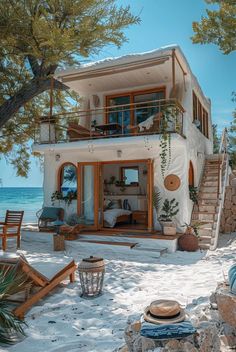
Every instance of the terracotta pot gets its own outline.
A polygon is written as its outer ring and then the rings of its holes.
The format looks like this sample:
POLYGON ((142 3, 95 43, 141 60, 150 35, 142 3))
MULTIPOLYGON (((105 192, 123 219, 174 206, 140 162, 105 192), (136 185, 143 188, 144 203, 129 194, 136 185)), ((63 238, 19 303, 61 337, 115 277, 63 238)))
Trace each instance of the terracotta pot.
POLYGON ((198 250, 199 249, 199 245, 197 236, 191 233, 186 233, 182 235, 181 235, 178 240, 178 243, 180 250, 185 251, 193 252, 198 250))

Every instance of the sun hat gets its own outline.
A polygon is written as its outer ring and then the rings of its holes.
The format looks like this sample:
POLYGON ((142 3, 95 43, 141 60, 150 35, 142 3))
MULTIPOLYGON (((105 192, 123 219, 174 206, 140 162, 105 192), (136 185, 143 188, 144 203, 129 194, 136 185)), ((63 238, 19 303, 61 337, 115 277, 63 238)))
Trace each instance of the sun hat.
POLYGON ((167 300, 161 299, 163 300, 157 300, 152 302, 149 306, 145 308, 143 318, 148 322, 156 324, 171 324, 181 322, 185 320, 185 314, 184 309, 181 308, 179 303, 177 301, 171 300, 167 300))

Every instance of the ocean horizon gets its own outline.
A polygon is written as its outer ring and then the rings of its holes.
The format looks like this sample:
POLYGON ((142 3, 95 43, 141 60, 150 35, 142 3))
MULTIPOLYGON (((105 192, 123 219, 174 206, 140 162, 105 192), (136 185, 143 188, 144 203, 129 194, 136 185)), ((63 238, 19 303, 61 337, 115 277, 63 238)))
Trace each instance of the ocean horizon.
POLYGON ((24 212, 23 223, 36 223, 37 219, 36 212, 42 208, 43 202, 43 187, 0 187, 0 216, 1 222, 5 218, 5 214, 6 210, 23 210, 24 212))

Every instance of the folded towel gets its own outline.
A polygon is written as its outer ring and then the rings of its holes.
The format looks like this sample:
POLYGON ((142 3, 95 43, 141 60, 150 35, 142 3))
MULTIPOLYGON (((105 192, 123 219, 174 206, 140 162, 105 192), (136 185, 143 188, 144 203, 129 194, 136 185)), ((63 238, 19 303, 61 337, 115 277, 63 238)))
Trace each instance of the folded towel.
POLYGON ((184 321, 184 322, 172 324, 159 324, 159 325, 146 322, 143 322, 141 328, 140 334, 145 337, 154 339, 158 340, 169 339, 180 339, 188 336, 193 334, 197 331, 189 321, 184 321))

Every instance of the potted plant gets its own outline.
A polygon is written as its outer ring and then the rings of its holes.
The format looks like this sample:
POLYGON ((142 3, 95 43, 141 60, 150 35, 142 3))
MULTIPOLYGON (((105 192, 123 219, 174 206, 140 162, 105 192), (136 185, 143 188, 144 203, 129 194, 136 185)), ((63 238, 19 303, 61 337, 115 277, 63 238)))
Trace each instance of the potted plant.
POLYGON ((178 243, 180 250, 192 252, 197 251, 199 248, 198 233, 198 229, 202 224, 200 221, 199 223, 189 224, 186 223, 182 226, 186 228, 185 231, 185 233, 179 237, 178 242, 178 243))
POLYGON ((166 235, 175 235, 176 233, 176 225, 174 221, 173 220, 174 216, 176 216, 179 211, 178 205, 180 204, 174 198, 170 200, 166 199, 165 199, 161 210, 161 214, 159 219, 161 224, 163 228, 163 233, 166 235))

